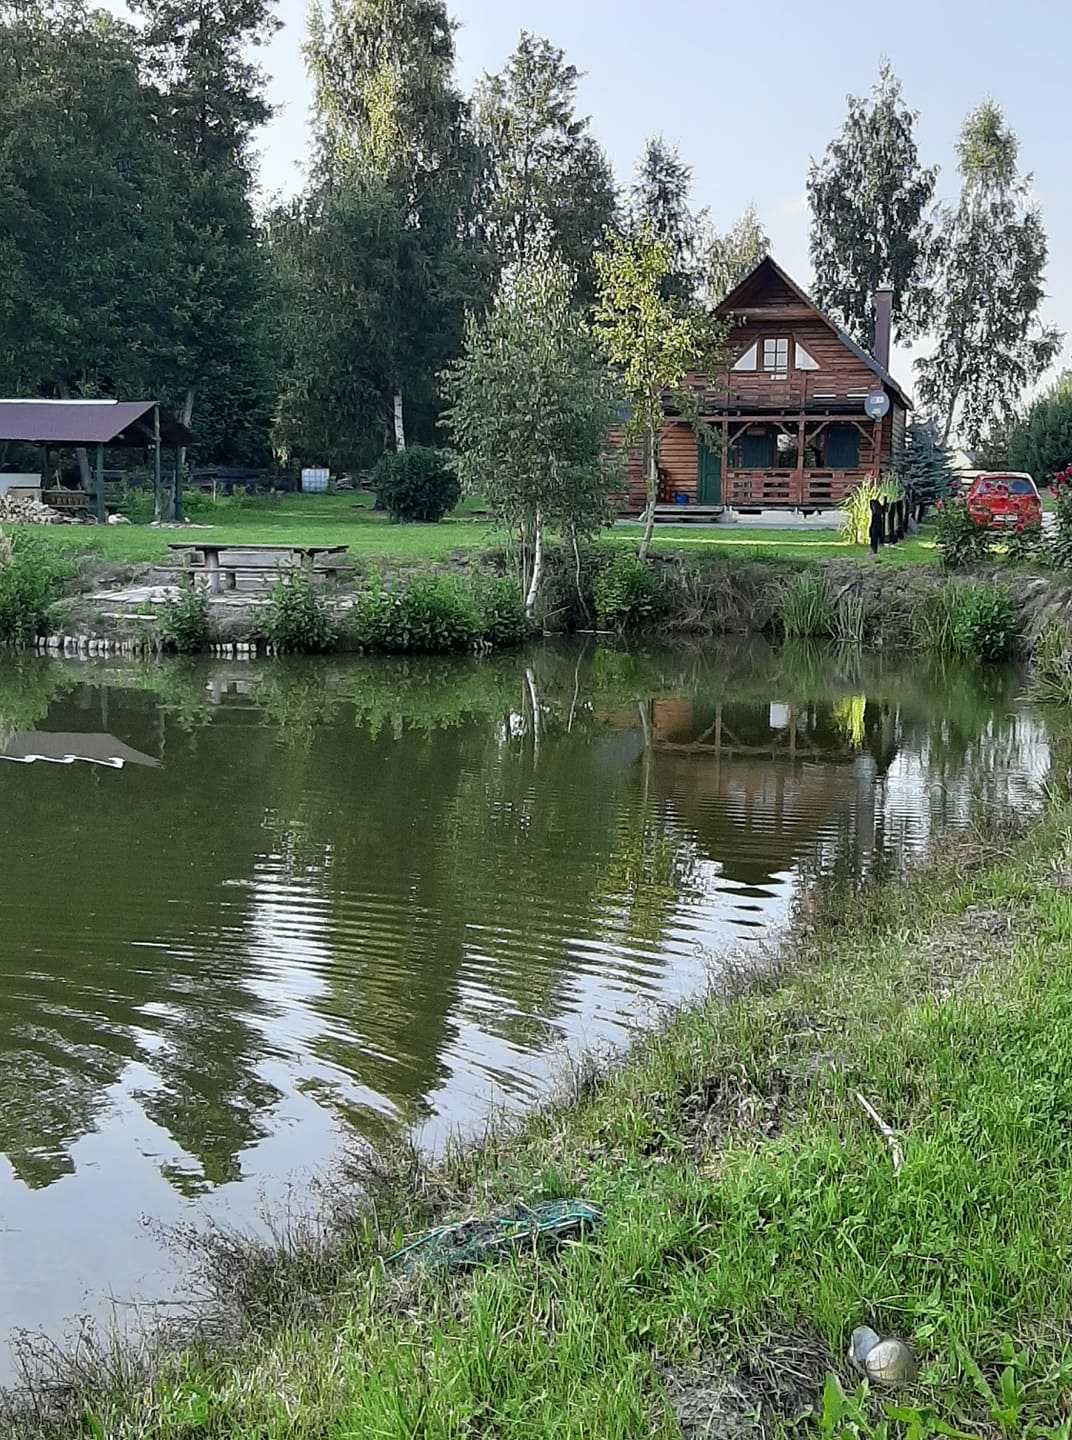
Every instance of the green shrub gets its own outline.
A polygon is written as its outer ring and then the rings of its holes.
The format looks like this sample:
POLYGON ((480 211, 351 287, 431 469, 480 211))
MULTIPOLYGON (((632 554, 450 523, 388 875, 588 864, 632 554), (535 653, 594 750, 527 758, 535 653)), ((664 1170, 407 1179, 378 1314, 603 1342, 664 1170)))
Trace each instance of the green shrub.
POLYGON ((834 634, 837 618, 834 603, 826 576, 819 571, 806 570, 792 575, 782 588, 778 601, 778 612, 786 638, 830 637, 834 634))
POLYGON ((605 626, 620 630, 638 628, 656 617, 661 607, 663 593, 659 578, 654 569, 631 551, 623 550, 615 554, 595 578, 593 594, 598 619, 605 626))
POLYGON ((370 585, 358 595, 349 620, 350 639, 361 649, 391 653, 443 653, 467 649, 481 637, 482 618, 471 589, 452 577, 418 576, 401 585, 385 586, 375 577, 370 585))
POLYGON ((1020 618, 1016 600, 1004 586, 988 582, 963 585, 947 584, 919 601, 913 617, 913 635, 917 647, 938 652, 987 661, 1002 660, 1014 652, 1020 633, 1020 618))
POLYGON ((207 593, 202 589, 192 588, 183 591, 180 596, 164 605, 159 614, 158 633, 165 647, 181 654, 195 654, 206 648, 209 638, 209 602, 207 593))
POLYGON ((474 588, 474 597, 479 617, 480 638, 492 646, 501 647, 520 644, 529 636, 531 629, 519 585, 512 579, 503 577, 479 581, 474 588))
POLYGON ((332 650, 337 642, 338 628, 332 610, 308 576, 299 571, 281 579, 272 590, 263 628, 265 636, 278 654, 297 653, 317 654, 332 650))
POLYGON ((940 552, 943 567, 950 570, 959 569, 985 561, 989 554, 992 532, 972 519, 963 500, 939 501, 935 507, 936 545, 940 552))
POLYGON ((372 471, 371 484, 379 503, 394 520, 404 522, 438 522, 458 504, 461 494, 460 483, 446 452, 426 447, 413 446, 399 452, 384 453, 372 471))
POLYGON ((44 630, 49 607, 59 594, 68 569, 42 537, 24 530, 6 534, 0 533, 0 645, 29 645, 44 630))

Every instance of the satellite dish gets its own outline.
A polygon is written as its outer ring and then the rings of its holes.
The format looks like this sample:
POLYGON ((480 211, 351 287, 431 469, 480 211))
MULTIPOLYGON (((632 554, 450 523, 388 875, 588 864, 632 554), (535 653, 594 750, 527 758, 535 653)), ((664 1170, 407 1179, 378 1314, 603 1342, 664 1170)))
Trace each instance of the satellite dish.
POLYGON ((869 392, 865 400, 864 405, 866 414, 874 420, 882 420, 890 410, 890 398, 884 389, 876 389, 869 392))

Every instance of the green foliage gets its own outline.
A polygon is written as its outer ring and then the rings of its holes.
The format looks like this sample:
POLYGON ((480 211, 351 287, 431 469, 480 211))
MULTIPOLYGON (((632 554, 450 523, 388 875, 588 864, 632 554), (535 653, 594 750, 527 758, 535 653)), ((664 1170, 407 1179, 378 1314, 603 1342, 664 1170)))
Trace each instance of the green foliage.
POLYGON ((910 338, 926 328, 932 297, 929 285, 931 226, 928 218, 938 169, 920 165, 915 137, 917 114, 904 104, 900 82, 885 61, 870 97, 848 97, 848 114, 839 135, 830 143, 821 161, 811 163, 807 185, 812 218, 810 247, 815 276, 815 298, 822 307, 837 317, 858 342, 870 349, 874 335, 874 292, 887 282, 893 287, 893 318, 899 338, 910 338))
POLYGON ((0 645, 29 645, 44 628, 49 606, 59 596, 67 568, 60 557, 38 536, 22 529, 6 533, 0 532, 0 645))
POLYGON ((664 289, 672 268, 669 247, 645 224, 628 237, 611 237, 608 250, 596 257, 598 292, 594 315, 594 331, 623 386, 630 408, 624 431, 628 444, 643 444, 647 451, 646 483, 647 513, 640 553, 644 559, 651 542, 658 477, 659 446, 667 394, 671 396, 684 416, 697 419, 697 398, 688 387, 687 376, 694 372, 713 374, 723 367, 724 327, 703 307, 684 307, 665 296, 664 289))
POLYGON ((168 602, 160 609, 157 628, 158 633, 165 647, 181 654, 195 654, 205 649, 209 638, 209 602, 207 592, 199 588, 188 588, 177 598, 168 602))
POLYGON ((397 654, 414 653, 433 654, 467 650, 481 637, 482 617, 471 589, 454 577, 428 575, 416 577, 404 583, 387 586, 374 577, 372 583, 358 594, 347 624, 348 639, 360 649, 397 654))
POLYGON ((563 51, 542 38, 523 30, 516 48, 501 73, 484 78, 474 97, 478 137, 486 159, 486 203, 481 220, 502 269, 522 268, 545 248, 565 263, 575 280, 574 299, 583 304, 591 300, 593 291, 593 257, 617 219, 617 194, 613 173, 605 153, 589 132, 587 119, 576 114, 576 91, 581 72, 566 61, 563 51))
POLYGON ((661 292, 664 298, 686 303, 694 298, 700 280, 699 253, 700 236, 698 220, 690 208, 691 168, 680 159, 679 152, 660 137, 648 139, 637 167, 630 197, 630 223, 635 229, 647 228, 666 248, 669 259, 668 272, 662 283, 661 292))
POLYGON ((616 414, 616 389, 571 301, 572 278, 562 263, 540 256, 503 285, 488 316, 468 321, 465 354, 443 376, 443 388, 451 403, 444 419, 456 450, 458 472, 466 492, 483 496, 503 525, 519 537, 526 608, 533 613, 542 576, 544 535, 550 527, 584 537, 610 519, 609 495, 618 482, 621 459, 608 453, 607 439, 616 414))
POLYGON ((508 576, 489 579, 477 579, 472 587, 479 618, 480 638, 491 647, 504 647, 519 644, 529 637, 532 627, 525 610, 523 597, 516 581, 508 576))
POLYGON ((985 561, 989 557, 992 534, 986 526, 977 523, 971 516, 963 499, 939 501, 935 508, 935 523, 936 545, 940 553, 943 568, 950 570, 962 569, 985 561))
POLYGON ((1004 586, 990 582, 965 584, 947 583, 918 602, 913 615, 913 635, 916 646, 921 649, 989 662, 1005 659, 1015 652, 1021 633, 1021 618, 1016 600, 1004 586))
POLYGON ((449 458, 444 452, 427 447, 411 446, 401 452, 385 452, 373 469, 370 482, 378 502, 394 520, 403 522, 437 523, 456 506, 461 497, 461 489, 457 474, 449 458))
POLYGON ((873 481, 867 480, 857 485, 844 500, 841 507, 842 512, 841 533, 850 544, 863 546, 868 544, 871 518, 871 503, 879 498, 879 490, 873 481))
POLYGON ((1031 694, 1040 702, 1068 707, 1072 705, 1072 653, 1067 632, 1059 625, 1050 625, 1038 638, 1031 659, 1031 694))
POLYGON ((1065 372, 1054 385, 1031 404, 1025 416, 1014 423, 1008 439, 1008 468, 1031 474, 1038 486, 1045 486, 1072 461, 1072 372, 1065 372))
POLYGON ((321 592, 307 575, 297 571, 280 579, 272 590, 263 625, 264 636, 278 654, 298 653, 319 654, 334 650, 338 637, 338 626, 332 610, 321 592))
POLYGON ((786 638, 829 637, 834 634, 836 619, 835 605, 826 576, 820 570, 806 570, 791 576, 782 589, 778 599, 778 614, 786 638))
POLYGON ((1040 207, 1032 198, 1030 176, 1020 176, 1017 169, 1018 142, 997 105, 987 100, 965 120, 958 149, 962 187, 959 205, 940 211, 934 315, 935 349, 917 362, 919 397, 926 410, 941 417, 943 440, 957 429, 969 447, 978 443, 995 421, 1015 422, 1017 404, 1024 389, 1043 373, 1060 349, 1061 335, 1040 322, 1048 247, 1040 207))
POLYGON ((703 260, 708 303, 715 306, 770 253, 770 241, 755 207, 750 205, 730 229, 723 234, 713 233, 707 239, 703 260))
POLYGON ((631 552, 622 550, 617 552, 596 576, 593 588, 596 613, 602 625, 619 630, 636 629, 658 617, 663 595, 663 588, 657 573, 651 565, 631 552))
POLYGON ((1072 472, 1072 465, 1056 475, 1053 485, 1054 507, 1054 528, 1052 534, 1046 537, 1050 561, 1061 569, 1072 568, 1072 472))
POLYGON ((902 449, 895 455, 893 473, 911 507, 930 507, 947 498, 952 480, 952 466, 948 451, 940 441, 934 423, 924 420, 908 424, 902 449))

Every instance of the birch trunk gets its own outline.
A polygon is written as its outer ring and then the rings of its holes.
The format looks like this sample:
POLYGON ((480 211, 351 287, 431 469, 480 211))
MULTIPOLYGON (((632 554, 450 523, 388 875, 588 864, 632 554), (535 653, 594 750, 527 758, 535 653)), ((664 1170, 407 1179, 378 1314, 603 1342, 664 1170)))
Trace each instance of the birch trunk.
POLYGON ((399 390, 394 393, 394 427, 396 451, 401 452, 405 450, 406 446, 404 423, 403 400, 403 392, 399 390))
POLYGON ((644 519, 644 531, 638 553, 640 560, 646 560, 652 539, 654 524, 654 514, 657 497, 658 483, 658 458, 655 431, 649 431, 646 479, 646 489, 647 503, 644 519))
POLYGON ((525 609, 530 621, 533 617, 541 580, 543 567, 543 522, 542 511, 537 507, 534 520, 533 553, 531 576, 525 599, 525 609))
MULTIPOLYGON (((191 385, 186 392, 180 417, 183 425, 189 429, 192 419, 195 395, 195 388, 191 385)), ((181 446, 178 453, 178 462, 180 473, 186 466, 187 446, 181 446)))

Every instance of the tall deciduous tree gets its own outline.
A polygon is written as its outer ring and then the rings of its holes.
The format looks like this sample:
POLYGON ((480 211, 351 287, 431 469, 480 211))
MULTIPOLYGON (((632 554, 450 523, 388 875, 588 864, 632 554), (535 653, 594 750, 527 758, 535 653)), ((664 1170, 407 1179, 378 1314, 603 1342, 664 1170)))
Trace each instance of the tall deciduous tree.
POLYGON ((486 226, 491 247, 505 267, 523 266, 532 252, 549 246, 577 273, 578 299, 590 299, 593 282, 592 256, 617 216, 617 192, 608 159, 588 130, 588 119, 575 114, 576 91, 580 73, 550 41, 525 32, 501 74, 485 77, 475 97, 480 136, 486 155, 486 226))
POLYGON ((920 398, 925 406, 940 417, 943 441, 958 429, 966 445, 975 446, 993 421, 1013 418, 1021 393, 1051 365, 1063 337, 1040 321, 1047 247, 1041 212, 1030 196, 1030 178, 1018 172, 1018 141, 997 105, 986 100, 965 121, 958 146, 962 190, 958 206, 943 210, 936 249, 937 275, 933 329, 937 343, 932 354, 916 361, 920 398))
POLYGON ((140 81, 132 30, 99 12, 90 15, 80 4, 24 0, 17 5, 0 3, 0 385, 7 394, 83 396, 150 393, 176 342, 172 307, 183 278, 175 243, 171 197, 176 178, 170 147, 160 139, 150 96, 140 81))
POLYGON ((670 267, 663 289, 666 296, 684 300, 693 299, 699 282, 699 240, 702 218, 694 215, 690 207, 691 169, 681 158, 677 150, 658 136, 648 140, 638 164, 630 193, 630 220, 634 228, 648 226, 657 239, 663 242, 670 258, 670 267))
POLYGON ((162 131, 173 145, 181 172, 173 198, 175 233, 183 255, 184 281, 172 300, 183 331, 174 358, 173 397, 188 424, 195 415, 200 454, 226 461, 252 460, 264 454, 270 414, 271 386, 263 303, 266 279, 252 205, 252 135, 272 114, 265 97, 265 74, 250 58, 250 50, 265 43, 277 27, 270 0, 131 0, 131 7, 142 23, 138 41, 147 75, 158 89, 162 131))
POLYGON ((715 374, 724 366, 724 332, 701 307, 686 307, 664 295, 664 283, 671 269, 668 248, 646 225, 629 237, 612 237, 608 250, 596 257, 598 284, 594 329, 612 366, 619 374, 630 403, 626 442, 644 445, 646 457, 646 503, 644 530, 639 552, 644 559, 651 544, 658 487, 659 448, 666 400, 671 398, 680 412, 697 421, 697 397, 687 384, 690 373, 715 374))
POLYGON ((606 443, 617 411, 617 394, 610 375, 572 302, 574 278, 562 261, 531 251, 526 264, 507 276, 487 317, 468 320, 464 355, 448 369, 443 381, 451 402, 445 418, 456 450, 459 475, 466 490, 484 497, 500 519, 519 538, 523 589, 527 613, 535 613, 544 572, 545 532, 555 528, 574 538, 592 532, 609 518, 609 496, 620 470, 606 443))
POLYGON ((770 241, 755 206, 751 204, 727 232, 711 234, 705 247, 704 268, 708 299, 715 306, 730 293, 770 252, 770 241))
POLYGON ((374 347, 355 363, 362 371, 371 359, 391 410, 396 448, 405 448, 407 405, 426 413, 432 409, 435 373, 460 347, 465 306, 486 299, 489 264, 475 243, 474 193, 480 166, 467 106, 455 86, 453 29, 443 0, 333 0, 327 17, 314 10, 306 52, 315 83, 319 163, 306 215, 321 232, 320 262, 336 262, 335 287, 346 305, 364 306, 364 314, 339 318, 369 336, 377 323, 374 347), (375 231, 370 255, 337 243, 329 232, 336 223, 351 234, 359 217, 375 231), (376 209, 392 210, 377 224, 376 209))
POLYGON ((1025 416, 1013 426, 1008 439, 1008 461, 1011 468, 1030 473, 1038 484, 1049 484, 1056 473, 1072 463, 1072 373, 1066 370, 1050 388, 1030 405, 1025 416))
POLYGON ((884 63, 870 97, 848 96, 848 114, 838 136, 830 143, 822 160, 811 163, 807 185, 812 217, 810 247, 815 276, 815 296, 821 307, 833 314, 862 345, 871 346, 874 334, 873 295, 878 286, 889 283, 893 288, 893 319, 898 338, 910 339, 926 328, 930 311, 929 265, 931 230, 928 218, 938 171, 920 164, 915 136, 916 113, 905 105, 899 80, 888 63, 884 63))

